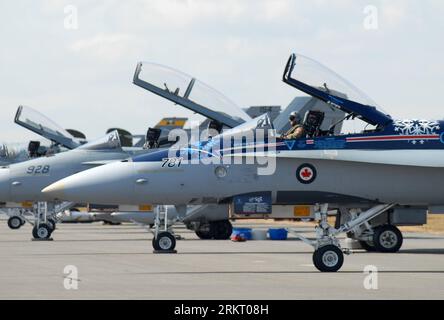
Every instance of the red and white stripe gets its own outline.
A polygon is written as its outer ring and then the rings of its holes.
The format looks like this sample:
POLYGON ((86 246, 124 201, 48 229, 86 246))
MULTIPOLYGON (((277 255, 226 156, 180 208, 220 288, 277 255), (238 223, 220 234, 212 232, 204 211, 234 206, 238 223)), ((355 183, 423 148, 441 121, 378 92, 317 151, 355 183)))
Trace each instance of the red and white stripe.
POLYGON ((437 134, 432 134, 430 135, 397 135, 375 136, 352 137, 346 138, 347 143, 348 142, 369 142, 390 141, 394 141, 415 140, 439 140, 440 136, 437 134))

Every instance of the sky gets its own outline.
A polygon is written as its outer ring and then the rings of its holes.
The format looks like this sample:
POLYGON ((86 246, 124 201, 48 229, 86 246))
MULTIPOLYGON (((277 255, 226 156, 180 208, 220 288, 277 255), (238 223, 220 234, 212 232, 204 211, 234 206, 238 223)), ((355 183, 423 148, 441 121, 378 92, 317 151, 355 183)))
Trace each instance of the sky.
POLYGON ((215 88, 242 107, 253 105, 287 105, 298 92, 282 82, 282 73, 289 55, 295 52, 311 57, 332 69, 362 90, 395 118, 444 119, 441 95, 444 90, 444 0, 316 0, 312 1, 282 0, 223 1, 199 0, 102 0, 68 1, 58 0, 22 1, 0 1, 0 100, 1 120, 0 142, 19 142, 37 137, 12 122, 18 105, 31 106, 66 128, 75 128, 85 133, 88 138, 96 138, 104 134, 108 127, 122 127, 133 133, 143 133, 165 116, 193 116, 189 112, 132 84, 132 78, 137 62, 148 61, 170 66, 193 76, 215 88))

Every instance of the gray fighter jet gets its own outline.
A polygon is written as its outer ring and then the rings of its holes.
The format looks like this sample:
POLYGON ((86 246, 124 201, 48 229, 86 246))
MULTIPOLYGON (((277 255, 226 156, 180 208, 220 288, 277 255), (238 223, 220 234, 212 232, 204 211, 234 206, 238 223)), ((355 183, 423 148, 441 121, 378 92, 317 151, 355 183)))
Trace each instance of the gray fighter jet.
MULTIPOLYGON (((307 204, 315 206, 320 223, 316 229, 316 239, 311 240, 299 235, 301 239, 314 247, 313 263, 321 271, 333 272, 340 269, 344 261, 343 251, 336 236, 340 233, 350 234, 374 249, 385 252, 395 252, 402 246, 402 233, 390 223, 394 217, 423 215, 427 210, 444 203, 442 190, 438 187, 444 176, 444 122, 423 120, 394 120, 345 80, 320 64, 304 56, 292 54, 288 61, 282 78, 285 83, 344 113, 342 121, 325 126, 325 113, 320 110, 311 110, 302 115, 304 135, 293 139, 286 139, 276 132, 267 114, 209 139, 183 147, 136 156, 128 160, 116 162, 82 172, 61 180, 43 189, 43 193, 53 199, 76 201, 93 201, 101 203, 123 203, 136 204, 147 201, 151 203, 183 205, 227 203, 233 212, 269 212, 274 204, 286 205, 307 204), (328 225, 327 213, 331 210, 337 210, 339 217, 335 226, 328 225), (336 132, 340 123, 344 123, 341 132, 336 132), (351 121, 356 127, 348 126, 351 121), (378 221, 383 216, 388 218, 378 221)), ((192 89, 197 83, 192 80, 187 83, 168 86, 176 89, 170 92, 166 84, 162 90, 162 84, 154 85, 159 95, 166 90, 176 97, 174 102, 183 105, 197 103, 192 89)), ((172 249, 176 243, 169 232, 159 232, 155 244, 162 249, 172 249)))
MULTIPOLYGON (((87 143, 85 136, 73 130, 65 130, 46 117, 29 107, 19 106, 15 118, 16 123, 53 142, 50 149, 43 149, 35 142, 31 143, 23 160, 28 159, 32 160, 14 164, 5 165, 0 168, 0 200, 10 216, 7 224, 13 229, 18 229, 27 221, 34 225, 33 236, 37 239, 48 239, 54 229, 56 221, 69 222, 105 221, 113 223, 120 222, 145 222, 147 214, 153 219, 157 216, 152 212, 141 211, 139 206, 133 206, 130 212, 116 213, 111 216, 112 211, 104 212, 102 210, 73 212, 67 209, 75 204, 68 202, 45 202, 45 197, 40 192, 43 187, 63 177, 85 169, 104 164, 111 161, 124 159, 147 149, 151 152, 161 146, 171 145, 175 141, 168 141, 168 134, 170 130, 181 128, 185 125, 187 118, 163 118, 154 128, 150 128, 145 136, 140 136, 140 142, 136 143, 131 148, 133 135, 124 130, 112 131, 104 138, 87 143), (55 154, 72 149, 65 153, 55 154), (122 138, 125 143, 122 147, 122 138)), ((186 223, 189 228, 199 226, 198 234, 205 238, 210 238, 203 230, 210 229, 211 237, 218 239, 227 239, 231 233, 231 226, 227 220, 228 216, 216 208, 200 208, 208 210, 191 210, 190 215, 186 217, 188 211, 183 208, 177 208, 169 206, 170 218, 165 224, 171 224, 179 220, 186 223)), ((212 124, 206 121, 201 125, 202 129, 212 124)))
MULTIPOLYGON (((86 137, 77 130, 65 130, 37 111, 29 107, 19 106, 14 119, 15 123, 53 142, 50 147, 42 147, 38 141, 30 141, 27 149, 20 152, 21 157, 12 157, 11 148, 5 149, 5 159, 16 161, 9 163, 5 161, 0 169, 0 198, 2 211, 6 212, 9 216, 8 223, 11 229, 19 229, 27 219, 34 225, 33 236, 37 239, 48 239, 55 227, 57 212, 63 212, 74 204, 70 203, 46 203, 40 191, 45 186, 61 178, 77 172, 115 160, 121 160, 144 151, 145 136, 141 136, 137 147, 131 147, 133 136, 125 130, 120 129, 112 130, 104 137, 87 143, 86 137), (126 143, 122 147, 121 139, 126 143)), ((154 129, 158 134, 158 139, 167 136, 169 130, 176 128, 182 128, 187 118, 163 118, 154 129)), ((82 221, 88 220, 95 221, 108 220, 112 222, 111 212, 105 214, 98 212, 81 212, 82 221)), ((80 214, 64 215, 61 220, 66 221, 71 220, 76 221, 80 214)), ((156 139, 157 147, 168 142, 163 139, 160 144, 156 139)))

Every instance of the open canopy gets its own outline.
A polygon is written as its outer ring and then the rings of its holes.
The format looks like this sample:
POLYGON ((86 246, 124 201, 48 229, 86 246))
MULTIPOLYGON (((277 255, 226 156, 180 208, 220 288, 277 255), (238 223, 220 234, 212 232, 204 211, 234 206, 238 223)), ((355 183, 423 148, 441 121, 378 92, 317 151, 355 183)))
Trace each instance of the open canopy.
POLYGON ((377 126, 383 126, 393 121, 391 117, 377 109, 375 103, 362 92, 340 76, 331 70, 319 63, 302 55, 292 54, 289 59, 286 66, 283 77, 283 81, 288 84, 310 95, 334 106, 347 113, 355 116, 370 124, 377 126))
POLYGON ((133 83, 149 91, 206 117, 219 122, 224 125, 231 128, 251 119, 241 108, 217 90, 194 78, 184 73, 169 67, 153 63, 145 62, 139 62, 134 75, 133 83))
POLYGON ((15 116, 15 123, 32 131, 50 140, 60 144, 64 146, 69 149, 73 149, 80 145, 80 144, 71 134, 51 120, 39 112, 29 107, 25 106, 19 106, 15 116))

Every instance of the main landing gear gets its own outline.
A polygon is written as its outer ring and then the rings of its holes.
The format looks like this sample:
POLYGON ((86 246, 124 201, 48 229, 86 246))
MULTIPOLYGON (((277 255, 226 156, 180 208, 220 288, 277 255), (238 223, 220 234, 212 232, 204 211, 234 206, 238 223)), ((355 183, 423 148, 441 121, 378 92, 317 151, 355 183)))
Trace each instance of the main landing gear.
POLYGON ((373 242, 374 247, 377 252, 392 253, 398 252, 401 247, 403 242, 403 238, 402 234, 398 228, 394 226, 390 225, 383 225, 375 228, 374 230, 373 239, 372 244, 373 242))
POLYGON ((197 236, 201 239, 228 240, 232 234, 233 228, 231 222, 228 220, 222 220, 218 221, 212 221, 206 224, 201 225, 195 232, 197 236))
MULTIPOLYGON (((395 226, 388 224, 381 224, 376 226, 372 226, 369 221, 365 221, 364 223, 352 229, 347 235, 350 239, 358 240, 363 249, 369 252, 394 253, 399 251, 403 243, 403 236, 400 230, 395 226)), ((359 213, 355 210, 349 210, 341 209, 339 219, 346 218, 343 220, 356 219, 361 213, 359 213)))
MULTIPOLYGON (((344 255, 343 251, 348 254, 349 252, 341 249, 338 239, 336 237, 339 233, 350 232, 354 230, 363 224, 367 223, 368 221, 392 208, 396 204, 385 204, 375 206, 362 213, 358 216, 354 216, 351 220, 335 228, 330 225, 327 220, 328 212, 328 204, 324 204, 320 206, 319 216, 320 215, 319 224, 316 228, 316 240, 312 241, 301 235, 294 232, 290 229, 289 231, 306 243, 310 245, 315 249, 313 255, 313 264, 320 272, 337 272, 342 267, 344 260, 344 255)), ((375 247, 383 243, 386 248, 396 248, 397 245, 393 247, 393 240, 399 235, 394 228, 382 228, 379 232, 375 232, 375 247)))
POLYGON ((62 203, 57 207, 54 203, 42 202, 37 202, 34 206, 34 226, 32 230, 33 241, 40 240, 52 240, 51 236, 56 228, 57 221, 56 214, 58 212, 60 212, 73 206, 74 204, 70 202, 66 202, 62 203))

